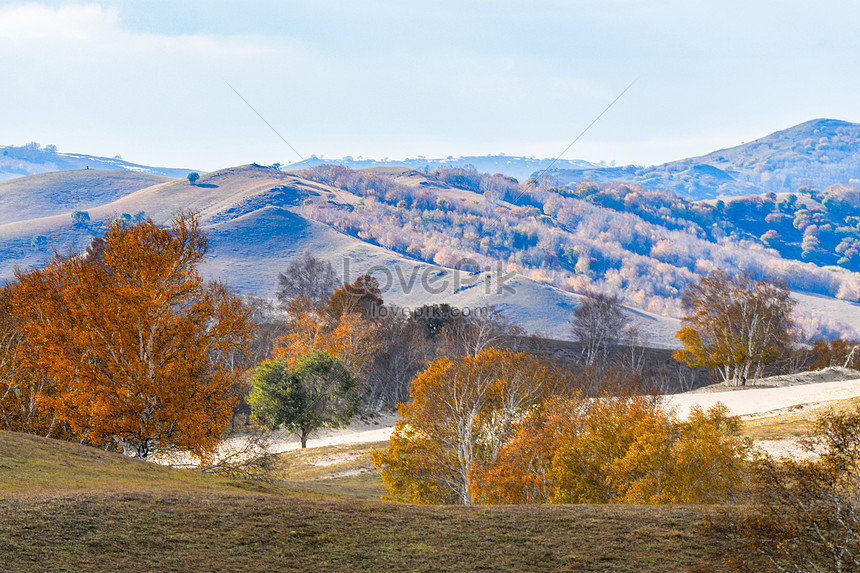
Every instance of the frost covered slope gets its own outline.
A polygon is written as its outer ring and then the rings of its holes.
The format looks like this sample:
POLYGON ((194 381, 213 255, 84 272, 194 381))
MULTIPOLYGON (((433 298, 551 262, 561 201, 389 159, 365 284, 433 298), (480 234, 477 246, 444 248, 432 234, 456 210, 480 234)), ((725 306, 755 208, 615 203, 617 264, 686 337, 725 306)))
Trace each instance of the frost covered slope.
MULTIPOLYGON (((69 211, 29 219, 26 210, 38 208, 24 201, 4 213, 8 222, 0 225, 0 279, 12 277, 15 265, 24 268, 41 263, 49 257, 53 248, 61 252, 80 252, 114 217, 143 213, 158 223, 166 223, 175 212, 185 208, 198 212, 210 240, 210 252, 203 269, 207 276, 220 279, 239 292, 271 297, 277 289, 277 274, 294 258, 306 251, 331 262, 342 278, 349 280, 370 271, 382 282, 384 301, 408 308, 442 302, 470 309, 494 304, 511 320, 531 332, 558 339, 569 339, 569 321, 581 296, 525 276, 497 270, 473 274, 433 265, 386 248, 303 216, 310 206, 328 206, 349 211, 361 203, 362 197, 278 170, 252 165, 230 168, 203 175, 195 186, 183 179, 165 180, 133 192, 117 191, 118 198, 87 209, 91 220, 87 226, 75 226, 68 212, 80 209, 80 205, 58 204, 50 209, 69 211)), ((642 325, 644 343, 657 347, 676 347, 677 320, 630 307, 625 311, 642 325)), ((826 297, 805 297, 820 317, 838 320, 860 317, 860 306, 826 297)), ((485 201, 484 195, 439 185, 433 192, 450 201, 485 201)), ((401 183, 426 187, 425 179, 407 170, 395 175, 401 183)), ((497 202, 496 207, 506 210, 507 203, 497 202)))

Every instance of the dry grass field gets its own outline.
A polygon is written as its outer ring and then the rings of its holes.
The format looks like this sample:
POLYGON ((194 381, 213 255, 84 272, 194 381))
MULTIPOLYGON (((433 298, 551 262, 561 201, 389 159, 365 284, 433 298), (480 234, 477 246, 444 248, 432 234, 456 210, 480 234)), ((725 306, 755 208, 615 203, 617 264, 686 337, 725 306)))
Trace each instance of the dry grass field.
POLYGON ((721 571, 720 557, 732 548, 702 537, 699 527, 706 508, 669 506, 510 506, 469 508, 415 506, 381 501, 379 477, 368 470, 371 445, 341 446, 281 454, 271 483, 240 481, 165 468, 78 445, 0 431, 0 552, 3 571, 40 571, 436 571, 518 570, 523 571, 721 571))

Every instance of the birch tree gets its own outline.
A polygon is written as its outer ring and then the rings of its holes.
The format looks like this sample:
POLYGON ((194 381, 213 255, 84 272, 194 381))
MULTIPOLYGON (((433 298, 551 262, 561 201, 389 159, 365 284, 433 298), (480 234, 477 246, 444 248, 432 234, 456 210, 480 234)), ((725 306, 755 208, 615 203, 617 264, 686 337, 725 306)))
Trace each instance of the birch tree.
POLYGON ((757 280, 746 274, 731 276, 722 271, 714 271, 689 287, 681 300, 688 314, 681 319, 684 326, 676 335, 685 347, 674 354, 675 358, 693 367, 716 368, 727 386, 738 386, 761 377, 765 366, 778 358, 791 344, 790 332, 792 325, 791 313, 797 302, 790 297, 790 291, 783 281, 757 280))

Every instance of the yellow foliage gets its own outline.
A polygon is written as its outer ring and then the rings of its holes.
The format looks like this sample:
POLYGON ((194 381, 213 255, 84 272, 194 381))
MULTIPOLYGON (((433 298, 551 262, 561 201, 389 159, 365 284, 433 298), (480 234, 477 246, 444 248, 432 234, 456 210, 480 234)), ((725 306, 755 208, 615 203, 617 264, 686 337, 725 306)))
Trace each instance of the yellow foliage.
POLYGON ((273 354, 275 358, 286 358, 293 367, 297 358, 313 350, 323 351, 343 360, 361 383, 369 368, 374 355, 381 343, 377 335, 378 326, 355 311, 336 316, 315 309, 305 298, 292 301, 288 307, 288 312, 291 318, 287 325, 287 335, 276 340, 273 354))
POLYGON ((671 414, 660 409, 652 399, 634 398, 602 398, 595 402, 584 420, 582 433, 570 440, 554 457, 551 475, 554 480, 553 502, 568 503, 716 503, 732 499, 742 486, 741 466, 749 447, 748 443, 736 436, 737 426, 735 421, 726 417, 726 408, 720 404, 706 412, 694 407, 688 421, 680 422, 671 414))
POLYGON ((473 469, 475 463, 482 460, 495 460, 501 447, 509 440, 518 419, 525 415, 529 408, 540 401, 546 388, 546 372, 536 359, 526 354, 490 348, 455 361, 445 358, 432 362, 412 383, 410 402, 401 404, 399 408, 403 419, 392 439, 387 453, 377 455, 375 460, 392 498, 418 503, 431 503, 443 500, 450 503, 472 504, 475 500, 473 469))

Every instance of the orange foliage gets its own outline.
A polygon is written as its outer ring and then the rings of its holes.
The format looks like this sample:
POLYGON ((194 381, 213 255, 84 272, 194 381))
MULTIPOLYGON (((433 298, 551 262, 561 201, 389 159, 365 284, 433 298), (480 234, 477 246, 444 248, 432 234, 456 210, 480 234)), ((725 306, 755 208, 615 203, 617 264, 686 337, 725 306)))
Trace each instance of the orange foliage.
POLYGON ((410 402, 401 404, 398 408, 403 419, 396 427, 387 452, 375 452, 374 459, 389 490, 389 498, 416 503, 437 503, 441 501, 470 505, 475 501, 473 463, 496 460, 502 446, 509 440, 517 421, 532 406, 545 397, 547 385, 546 372, 537 359, 527 354, 489 348, 456 361, 445 358, 432 362, 412 383, 410 402))
POLYGON ((324 311, 318 311, 304 298, 292 301, 287 308, 291 319, 287 325, 287 335, 276 340, 273 354, 275 358, 286 358, 292 367, 295 363, 296 359, 312 350, 324 351, 343 360, 361 382, 368 371, 375 352, 379 349, 380 343, 376 335, 377 325, 356 312, 350 312, 334 316, 324 311))
POLYGON ((814 370, 826 368, 832 366, 845 366, 856 369, 860 364, 860 352, 853 350, 860 345, 860 341, 840 339, 826 340, 819 339, 814 342, 810 352, 812 362, 809 367, 814 370))
POLYGON ((486 462, 479 461, 472 468, 475 497, 485 504, 505 504, 546 503, 550 501, 554 483, 549 475, 556 452, 572 437, 579 433, 585 404, 579 395, 567 398, 555 397, 532 409, 518 425, 513 438, 503 446, 495 460, 486 462))
POLYGON ((22 326, 22 335, 31 349, 24 362, 25 366, 48 377, 53 385, 51 392, 38 395, 46 410, 68 424, 75 435, 94 445, 114 443, 144 459, 153 447, 176 447, 203 458, 213 451, 230 419, 241 375, 230 367, 231 358, 245 349, 251 330, 250 318, 239 301, 216 283, 206 284, 195 270, 206 252, 206 239, 195 216, 182 214, 175 217, 170 228, 162 228, 149 221, 132 226, 120 220, 110 225, 104 238, 104 248, 95 257, 56 257, 43 269, 16 273, 15 301, 31 319, 22 326))
POLYGON ((58 422, 57 418, 44 406, 44 397, 52 392, 53 386, 50 380, 42 373, 27 366, 25 359, 33 353, 24 337, 22 326, 33 318, 27 300, 23 298, 17 285, 13 283, 0 288, 0 429, 38 434, 47 437, 67 437, 68 429, 66 425, 58 422))

